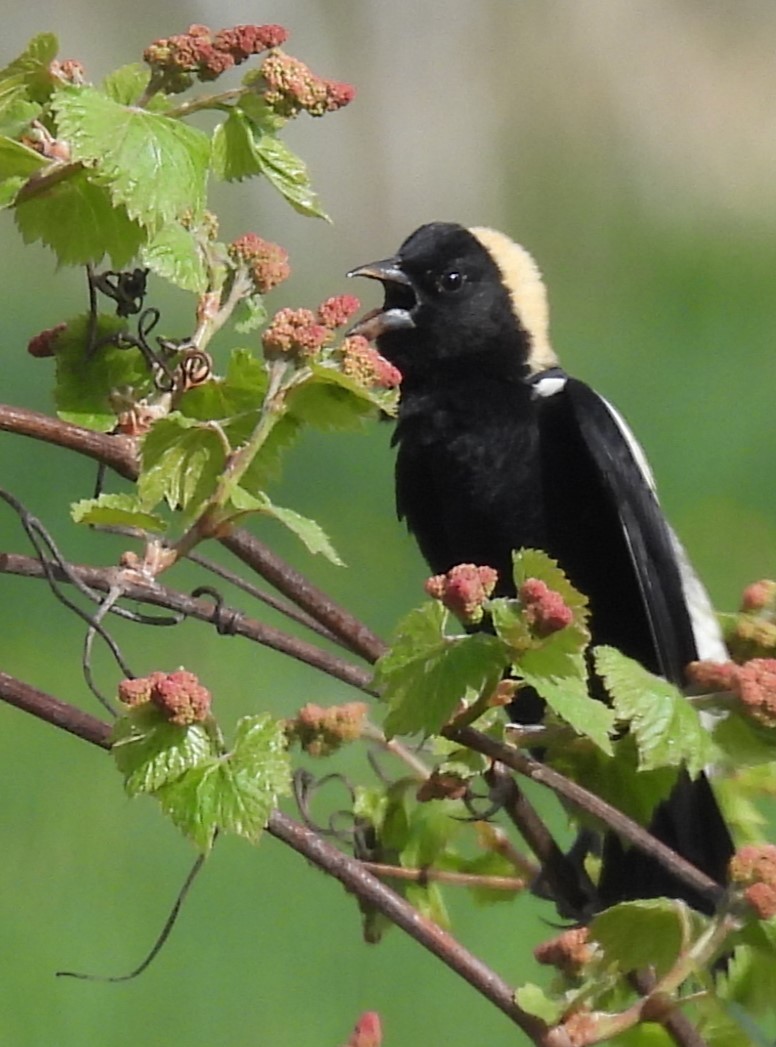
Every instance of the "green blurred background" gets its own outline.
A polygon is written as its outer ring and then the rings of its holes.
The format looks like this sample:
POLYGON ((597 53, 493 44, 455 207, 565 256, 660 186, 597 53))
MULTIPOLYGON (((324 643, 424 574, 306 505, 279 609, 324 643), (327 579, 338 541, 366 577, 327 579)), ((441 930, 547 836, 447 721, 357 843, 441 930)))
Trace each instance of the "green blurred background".
MULTIPOLYGON (((289 247, 295 272, 271 304, 310 305, 346 289, 345 270, 391 252, 419 223, 437 218, 504 228, 535 252, 550 285, 555 344, 569 369, 598 387, 628 417, 653 462, 664 504, 720 608, 733 608, 743 584, 776 571, 776 497, 772 467, 776 250, 776 9, 771 0, 523 0, 389 0, 308 0, 212 3, 39 0, 4 15, 0 65, 12 60, 33 33, 51 29, 61 37, 61 55, 83 59, 91 80, 138 56, 153 38, 183 31, 191 23, 282 22, 292 31, 287 48, 321 73, 357 84, 357 102, 322 122, 301 118, 287 139, 307 159, 334 226, 300 218, 261 185, 235 186, 214 195, 226 239, 253 229, 289 247)), ((128 802, 106 755, 4 706, 0 710, 3 799, 0 821, 0 1046, 5 1047, 179 1047, 340 1047, 361 1010, 379 1009, 390 1045, 485 1043, 492 1047, 525 1042, 504 1018, 396 930, 377 948, 362 944, 356 905, 339 888, 269 838, 255 849, 228 839, 216 848, 160 958, 138 982, 115 986, 54 979, 59 967, 120 974, 139 961, 157 934, 194 855, 149 801, 128 802)), ((291 456, 276 498, 320 520, 350 564, 344 571, 319 563, 272 530, 260 534, 381 633, 418 600, 425 568, 393 514, 389 426, 374 426, 367 435, 308 437, 291 456)), ((186 664, 214 689, 225 722, 267 706, 282 716, 304 703, 348 700, 348 689, 238 639, 220 639, 200 624, 171 630, 116 629, 135 673, 186 664)), ((83 274, 57 270, 49 253, 24 248, 7 215, 2 226, 1 400, 50 411, 50 367, 23 353, 30 335, 85 308, 83 274)), ((0 660, 3 669, 99 714, 79 674, 83 628, 36 583, 1 577, 0 660)), ((0 443, 1 482, 41 516, 70 558, 113 563, 122 544, 82 533, 69 521, 68 503, 92 490, 94 467, 65 454, 3 433, 0 443)), ((545 978, 530 957, 530 945, 551 935, 552 912, 526 899, 484 910, 452 897, 456 928, 465 942, 512 982, 545 978)), ((191 327, 190 302, 152 287, 168 335, 181 336, 191 327)), ((28 551, 18 521, 4 508, 0 514, 0 550, 28 551)), ((101 652, 96 675, 109 691, 116 673, 101 652)), ((169 584, 196 585, 194 572, 180 569, 169 584)), ((364 759, 355 754, 343 766, 360 775, 364 759)), ((255 614, 246 597, 227 596, 255 614)), ((357 288, 371 306, 372 288, 357 288)))

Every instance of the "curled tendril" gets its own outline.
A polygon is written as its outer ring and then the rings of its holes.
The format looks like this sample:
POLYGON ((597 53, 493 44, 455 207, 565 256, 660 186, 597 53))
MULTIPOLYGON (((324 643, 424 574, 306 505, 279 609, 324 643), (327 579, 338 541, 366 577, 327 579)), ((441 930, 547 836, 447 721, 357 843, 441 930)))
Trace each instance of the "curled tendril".
POLYGON ((350 798, 351 805, 355 803, 355 788, 346 777, 338 773, 333 773, 317 778, 307 770, 302 768, 295 771, 292 785, 294 797, 301 817, 306 827, 319 834, 336 839, 340 842, 354 845, 358 834, 363 832, 363 819, 358 818, 351 809, 341 809, 332 813, 325 825, 318 823, 310 813, 310 805, 323 788, 332 782, 336 782, 344 787, 350 798), (336 823, 345 819, 348 823, 345 828, 336 823))
POLYGON ((226 607, 224 599, 221 593, 213 587, 205 585, 195 588, 191 593, 192 598, 197 599, 207 595, 213 599, 215 605, 211 619, 219 635, 234 635, 236 631, 236 623, 242 613, 226 607))

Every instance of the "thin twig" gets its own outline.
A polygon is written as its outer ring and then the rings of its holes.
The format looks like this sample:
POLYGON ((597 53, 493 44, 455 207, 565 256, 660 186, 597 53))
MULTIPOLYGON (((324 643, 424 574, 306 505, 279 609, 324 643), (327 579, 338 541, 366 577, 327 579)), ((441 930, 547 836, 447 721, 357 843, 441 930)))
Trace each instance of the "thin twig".
MULTIPOLYGON (((267 831, 339 881, 365 904, 375 908, 458 974, 513 1021, 540 1047, 546 1042, 548 1028, 544 1022, 520 1008, 515 1001, 513 988, 436 924, 424 917, 402 898, 362 867, 361 863, 337 850, 315 833, 279 811, 270 814, 267 831)), ((108 725, 53 697, 36 690, 4 673, 0 673, 0 698, 105 749, 110 749, 108 725)))
POLYGON ((446 729, 443 733, 450 739, 506 765, 521 774, 546 786, 598 819, 629 843, 658 861, 672 873, 716 905, 724 893, 722 887, 627 816, 588 790, 517 749, 512 748, 470 727, 446 729))
MULTIPOLYGON (((229 534, 218 539, 231 552, 285 596, 338 637, 349 650, 372 663, 386 650, 386 646, 374 632, 335 602, 261 542, 245 531, 236 529, 229 534)), ((55 419, 40 413, 0 403, 0 429, 41 440, 73 450, 104 463, 126 478, 133 480, 138 476, 137 444, 131 437, 99 433, 55 419)))
POLYGON ((410 881, 423 885, 432 881, 450 885, 517 892, 525 889, 525 880, 514 877, 468 873, 432 868, 413 868, 368 861, 361 861, 361 866, 380 878, 410 881))
MULTIPOLYGON (((125 571, 121 579, 124 598, 162 607, 199 620, 209 622, 229 620, 229 632, 252 640, 320 670, 372 696, 376 694, 371 682, 371 673, 307 642, 249 617, 239 611, 224 607, 217 608, 215 619, 213 605, 209 600, 197 599, 154 582, 143 581, 136 575, 132 581, 125 571)), ((16 554, 0 553, 0 572, 39 578, 45 577, 44 569, 37 559, 16 554)), ((93 588, 108 593, 116 579, 116 568, 100 568, 84 565, 69 565, 69 571, 93 588)), ((61 580, 68 581, 69 577, 53 564, 50 569, 61 580)))
POLYGON ((244 563, 341 639, 350 650, 370 663, 376 661, 387 649, 386 644, 364 624, 339 605, 260 541, 245 531, 237 530, 220 539, 221 543, 244 563))
POLYGON ((499 791, 503 810, 541 863, 541 874, 562 916, 579 919, 589 914, 594 894, 594 888, 581 868, 577 868, 565 855, 528 799, 512 777, 499 770, 500 764, 485 773, 485 780, 499 791))

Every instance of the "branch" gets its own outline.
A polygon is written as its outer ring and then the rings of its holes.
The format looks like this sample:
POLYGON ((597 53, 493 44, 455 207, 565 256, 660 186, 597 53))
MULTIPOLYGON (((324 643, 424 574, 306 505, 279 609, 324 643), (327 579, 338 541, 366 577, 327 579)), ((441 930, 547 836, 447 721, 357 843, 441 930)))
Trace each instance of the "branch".
POLYGON ((526 885, 523 879, 516 877, 469 873, 440 869, 432 867, 414 868, 361 860, 360 864, 363 868, 381 878, 409 881, 422 885, 432 882, 458 886, 517 892, 524 890, 526 885))
POLYGON ((512 776, 501 770, 498 764, 484 774, 485 779, 501 799, 504 811, 541 863, 541 876, 562 916, 578 919, 588 915, 594 895, 594 886, 588 881, 582 884, 583 870, 577 869, 561 850, 535 809, 519 787, 512 776))
MULTIPOLYGON (((107 593, 118 583, 124 597, 164 608, 203 621, 214 624, 224 632, 245 637, 318 669, 372 696, 377 694, 371 685, 371 673, 307 642, 247 616, 241 612, 224 606, 215 606, 209 599, 199 599, 161 585, 157 582, 144 582, 136 575, 129 576, 124 570, 117 579, 117 568, 99 568, 86 565, 69 565, 71 572, 92 588, 107 593)), ((41 579, 46 577, 44 567, 38 559, 17 554, 0 553, 0 572, 41 579)), ((47 566, 57 580, 68 582, 70 578, 54 563, 47 566)))
POLYGON ((230 534, 220 539, 221 543, 243 562, 328 629, 351 650, 372 664, 387 650, 386 644, 364 624, 335 602, 265 545, 246 531, 236 529, 230 534))
MULTIPOLYGON (((424 917, 413 907, 364 868, 361 863, 337 850, 312 831, 276 809, 270 816, 266 831, 291 847, 319 868, 337 879, 364 904, 375 908, 458 974, 520 1027, 533 1042, 541 1047, 549 1030, 544 1022, 520 1008, 515 1002, 513 988, 438 926, 424 917)), ((101 721, 4 673, 0 673, 0 698, 48 722, 106 750, 110 749, 110 727, 101 721)))
POLYGON ((719 884, 681 857, 633 820, 586 789, 519 750, 497 741, 470 727, 446 728, 442 733, 448 738, 510 767, 519 773, 546 786, 600 820, 630 844, 659 861, 675 876, 681 879, 716 905, 725 892, 719 884))
POLYGON ((109 435, 68 423, 38 412, 5 404, 0 404, 0 430, 23 435, 75 451, 109 466, 126 479, 134 480, 137 476, 136 443, 132 438, 121 435, 109 435))
MULTIPOLYGON (((386 646, 370 629, 335 602, 261 542, 242 530, 236 529, 218 540, 244 563, 335 635, 349 649, 372 664, 385 650, 386 646)), ((64 422, 40 413, 0 403, 0 429, 41 440, 73 450, 109 466, 127 479, 135 480, 138 474, 137 445, 131 438, 100 433, 64 422)))

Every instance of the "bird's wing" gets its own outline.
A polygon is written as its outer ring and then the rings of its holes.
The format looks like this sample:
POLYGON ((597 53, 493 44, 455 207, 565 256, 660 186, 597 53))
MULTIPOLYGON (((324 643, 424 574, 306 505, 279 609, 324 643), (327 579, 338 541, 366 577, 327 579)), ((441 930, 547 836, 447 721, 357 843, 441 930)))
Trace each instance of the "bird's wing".
POLYGON ((682 682, 684 666, 696 657, 724 657, 724 645, 705 590, 692 569, 681 545, 665 519, 656 496, 654 482, 643 451, 619 413, 604 399, 582 382, 568 377, 563 390, 582 439, 602 478, 604 487, 617 511, 647 615, 661 674, 676 682, 682 682))

